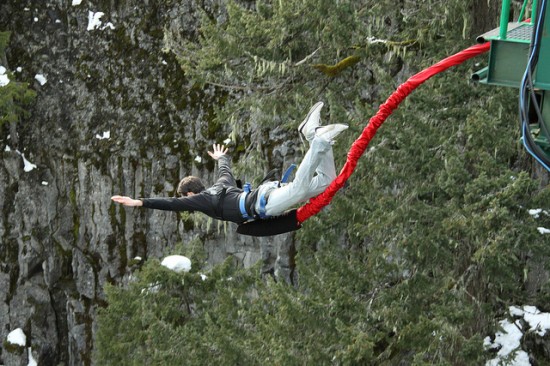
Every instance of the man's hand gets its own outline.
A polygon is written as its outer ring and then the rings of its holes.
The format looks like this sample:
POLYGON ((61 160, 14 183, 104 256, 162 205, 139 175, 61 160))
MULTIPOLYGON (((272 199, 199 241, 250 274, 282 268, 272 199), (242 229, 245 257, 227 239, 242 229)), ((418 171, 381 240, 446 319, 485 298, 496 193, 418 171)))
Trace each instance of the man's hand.
POLYGON ((213 151, 208 151, 208 154, 215 160, 217 160, 222 156, 226 154, 228 150, 224 145, 214 144, 213 145, 213 151))
POLYGON ((129 198, 131 197, 115 195, 110 198, 115 202, 122 204, 125 206, 130 206, 134 207, 139 206, 143 206, 143 201, 135 199, 129 198))

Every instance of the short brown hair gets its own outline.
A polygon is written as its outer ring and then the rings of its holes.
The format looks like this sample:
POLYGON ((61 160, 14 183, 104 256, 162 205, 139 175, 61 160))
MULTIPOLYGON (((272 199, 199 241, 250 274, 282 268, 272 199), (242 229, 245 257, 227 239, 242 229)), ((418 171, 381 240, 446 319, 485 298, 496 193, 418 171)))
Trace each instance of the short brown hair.
POLYGON ((205 187, 200 178, 193 176, 188 176, 183 178, 178 185, 177 191, 178 195, 182 196, 186 196, 188 192, 199 193, 205 190, 205 187))

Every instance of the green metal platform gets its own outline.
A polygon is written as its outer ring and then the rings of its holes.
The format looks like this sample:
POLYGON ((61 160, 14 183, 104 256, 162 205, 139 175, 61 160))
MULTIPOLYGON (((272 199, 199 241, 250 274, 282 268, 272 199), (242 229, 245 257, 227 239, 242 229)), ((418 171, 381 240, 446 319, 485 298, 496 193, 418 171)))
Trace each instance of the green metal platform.
POLYGON ((509 23, 505 40, 499 37, 500 27, 476 38, 479 43, 483 43, 487 41, 491 42, 491 46, 488 66, 474 74, 473 79, 485 84, 520 88, 519 87, 526 68, 533 26, 529 23, 509 23))
MULTIPOLYGON (((518 22, 509 22, 508 16, 510 12, 510 0, 503 0, 503 5, 499 27, 478 37, 476 41, 480 43, 491 42, 488 66, 478 71, 472 75, 472 80, 489 85, 520 88, 527 67, 533 34, 535 26, 532 21, 518 22)), ((550 138, 544 132, 544 127, 550 131, 550 11, 547 11, 542 22, 542 31, 538 56, 538 63, 532 74, 533 90, 536 95, 537 103, 540 107, 542 120, 535 114, 533 103, 529 108, 529 127, 534 143, 541 148, 547 159, 550 159, 550 138)), ((532 5, 532 12, 531 19, 537 19, 537 5, 535 0, 532 5)), ((523 9, 519 19, 523 19, 523 9)))

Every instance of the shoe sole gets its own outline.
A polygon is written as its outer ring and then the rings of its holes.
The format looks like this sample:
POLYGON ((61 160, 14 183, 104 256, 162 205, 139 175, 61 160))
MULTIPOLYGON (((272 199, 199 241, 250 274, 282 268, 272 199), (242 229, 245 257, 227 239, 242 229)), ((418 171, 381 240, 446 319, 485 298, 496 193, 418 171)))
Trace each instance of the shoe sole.
POLYGON ((310 108, 310 110, 307 115, 303 122, 299 125, 298 130, 300 137, 303 143, 303 138, 305 138, 305 136, 302 131, 310 117, 317 107, 321 106, 322 107, 323 106, 323 102, 317 102, 315 105, 310 108))
POLYGON ((330 138, 331 139, 327 139, 325 135, 324 137, 323 134, 319 134, 315 135, 323 139, 332 143, 334 143, 334 140, 343 132, 349 128, 349 126, 345 125, 335 124, 337 125, 329 125, 321 127, 322 128, 332 127, 331 129, 327 131, 327 134, 330 134, 331 131, 336 130, 330 138))

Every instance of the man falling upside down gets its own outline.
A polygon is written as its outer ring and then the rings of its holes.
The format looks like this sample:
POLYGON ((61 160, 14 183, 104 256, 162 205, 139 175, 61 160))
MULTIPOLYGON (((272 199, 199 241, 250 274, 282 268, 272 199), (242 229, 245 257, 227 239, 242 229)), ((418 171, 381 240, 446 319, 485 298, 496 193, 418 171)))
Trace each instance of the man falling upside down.
POLYGON ((297 170, 293 182, 283 185, 272 181, 263 183, 258 187, 249 191, 239 188, 230 168, 230 158, 227 154, 227 149, 224 145, 214 144, 213 149, 207 153, 218 162, 218 179, 211 187, 206 188, 201 179, 194 176, 187 176, 180 181, 177 190, 179 197, 175 198, 146 198, 134 199, 130 197, 117 195, 113 196, 112 200, 125 206, 142 207, 154 209, 173 211, 199 211, 213 218, 242 224, 248 221, 280 216, 293 207, 323 192, 336 177, 332 146, 336 137, 349 126, 341 124, 320 126, 320 112, 323 106, 323 102, 318 102, 310 110, 304 121, 299 125, 298 132, 309 142, 310 147, 297 170))

